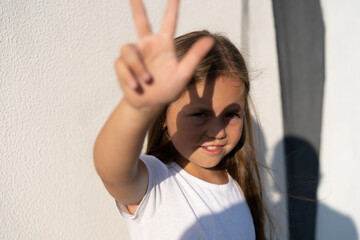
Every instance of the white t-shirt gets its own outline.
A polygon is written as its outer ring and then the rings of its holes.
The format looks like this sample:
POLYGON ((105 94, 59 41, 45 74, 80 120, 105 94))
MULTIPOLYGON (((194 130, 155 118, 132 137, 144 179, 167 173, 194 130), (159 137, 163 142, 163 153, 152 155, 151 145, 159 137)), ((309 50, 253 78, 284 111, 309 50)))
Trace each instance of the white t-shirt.
POLYGON ((138 208, 134 215, 130 214, 126 206, 119 203, 117 205, 121 215, 127 220, 129 232, 131 239, 169 240, 208 239, 230 239, 255 240, 255 232, 251 213, 238 184, 229 176, 229 181, 227 184, 219 185, 206 182, 191 175, 174 162, 166 165, 156 158, 148 155, 141 155, 140 159, 144 162, 147 167, 149 174, 149 182, 147 191, 138 208))

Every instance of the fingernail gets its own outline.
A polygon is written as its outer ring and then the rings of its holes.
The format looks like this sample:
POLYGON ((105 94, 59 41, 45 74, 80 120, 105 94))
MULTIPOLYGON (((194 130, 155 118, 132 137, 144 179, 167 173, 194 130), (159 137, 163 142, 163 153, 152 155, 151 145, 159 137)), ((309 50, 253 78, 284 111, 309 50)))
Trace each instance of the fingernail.
POLYGON ((151 77, 147 72, 143 72, 145 73, 142 73, 141 77, 143 81, 148 82, 150 81, 151 77))
POLYGON ((131 89, 136 89, 137 85, 135 81, 129 81, 128 84, 131 89))

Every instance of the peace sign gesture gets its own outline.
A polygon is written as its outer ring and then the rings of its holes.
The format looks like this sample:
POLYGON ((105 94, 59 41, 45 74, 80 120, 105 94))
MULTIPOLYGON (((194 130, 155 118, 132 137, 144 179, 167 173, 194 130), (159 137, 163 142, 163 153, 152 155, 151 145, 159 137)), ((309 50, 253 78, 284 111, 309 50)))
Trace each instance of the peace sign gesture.
POLYGON ((115 66, 119 81, 124 93, 124 99, 133 106, 137 108, 163 106, 176 99, 186 86, 198 64, 210 49, 213 44, 213 39, 209 37, 205 37, 196 41, 180 62, 176 57, 174 38, 179 4, 179 0, 169 0, 161 28, 160 32, 156 34, 152 33, 143 4, 141 0, 130 0, 131 4, 132 12, 138 37, 137 44, 128 44, 122 47, 121 51, 121 55, 116 61, 115 66))

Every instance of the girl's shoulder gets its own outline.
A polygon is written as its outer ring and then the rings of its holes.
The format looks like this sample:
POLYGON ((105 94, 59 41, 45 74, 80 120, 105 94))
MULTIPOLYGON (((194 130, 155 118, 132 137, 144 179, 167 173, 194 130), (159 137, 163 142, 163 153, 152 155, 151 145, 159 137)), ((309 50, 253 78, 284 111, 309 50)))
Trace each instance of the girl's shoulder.
POLYGON ((153 167, 159 167, 163 168, 166 167, 166 164, 161 161, 161 160, 154 156, 153 155, 141 154, 140 156, 140 160, 146 164, 146 166, 153 167))
MULTIPOLYGON (((140 159, 146 166, 149 174, 149 178, 153 177, 160 178, 165 178, 169 176, 169 166, 161 161, 161 160, 154 156, 152 155, 142 154, 140 155, 140 159)), ((157 179, 160 180, 162 179, 157 179)))

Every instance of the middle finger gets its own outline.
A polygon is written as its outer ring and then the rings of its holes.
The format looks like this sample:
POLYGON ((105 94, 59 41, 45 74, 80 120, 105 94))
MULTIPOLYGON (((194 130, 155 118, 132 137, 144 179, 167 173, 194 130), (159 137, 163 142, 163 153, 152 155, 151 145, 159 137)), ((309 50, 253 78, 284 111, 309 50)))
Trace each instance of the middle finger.
POLYGON ((169 34, 170 37, 173 37, 175 33, 177 20, 179 3, 179 0, 169 0, 168 3, 166 11, 164 16, 163 21, 161 28, 161 32, 168 34, 169 34))

